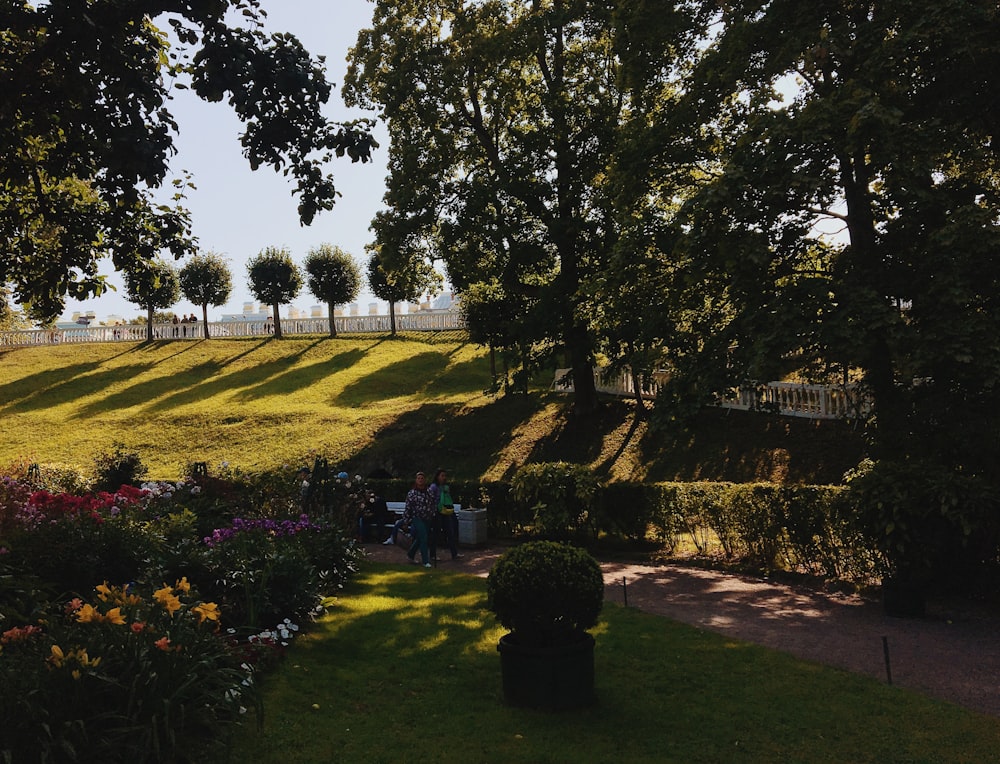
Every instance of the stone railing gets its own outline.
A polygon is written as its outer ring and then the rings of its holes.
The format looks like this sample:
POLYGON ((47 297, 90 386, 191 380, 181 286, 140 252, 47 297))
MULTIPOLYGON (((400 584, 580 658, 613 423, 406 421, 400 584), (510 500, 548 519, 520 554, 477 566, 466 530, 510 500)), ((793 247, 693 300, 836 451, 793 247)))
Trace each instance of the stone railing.
MULTIPOLYGON (((840 386, 813 385, 779 382, 769 382, 755 387, 738 389, 718 401, 718 407, 742 410, 759 410, 772 411, 781 415, 819 419, 836 419, 862 416, 870 412, 870 401, 854 385, 840 386)), ((625 397, 635 397, 635 384, 632 374, 627 370, 608 375, 597 369, 595 373, 595 386, 598 392, 625 397)), ((640 393, 643 399, 652 400, 656 398, 665 372, 654 372, 651 379, 646 380, 640 393)), ((566 377, 570 369, 557 369, 552 388, 562 391, 573 391, 573 385, 566 377)))
MULTIPOLYGON (((29 330, 0 332, 0 347, 12 347, 91 342, 133 342, 146 340, 146 325, 129 324, 118 326, 100 326, 45 330, 29 330)), ((401 314, 395 317, 396 331, 444 331, 465 329, 465 324, 459 311, 442 311, 401 314)), ((274 326, 271 320, 239 320, 207 323, 210 337, 252 337, 274 335, 274 326)), ((390 331, 390 317, 386 315, 368 315, 364 316, 337 316, 335 320, 338 333, 386 333, 390 331)), ((203 339, 203 323, 153 324, 153 335, 156 340, 203 339)), ((282 335, 329 334, 329 318, 307 318, 303 319, 281 319, 282 335)))

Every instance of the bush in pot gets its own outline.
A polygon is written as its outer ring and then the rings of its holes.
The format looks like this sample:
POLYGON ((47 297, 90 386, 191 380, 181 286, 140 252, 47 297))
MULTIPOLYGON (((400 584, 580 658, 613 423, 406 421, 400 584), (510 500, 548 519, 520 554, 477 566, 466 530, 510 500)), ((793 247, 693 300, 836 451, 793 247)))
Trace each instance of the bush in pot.
POLYGON ((559 710, 586 705, 593 701, 593 638, 586 630, 596 625, 603 603, 604 584, 600 566, 586 551, 564 544, 547 541, 533 541, 511 549, 493 567, 487 581, 488 605, 502 625, 511 630, 499 642, 505 699, 509 704, 559 710))

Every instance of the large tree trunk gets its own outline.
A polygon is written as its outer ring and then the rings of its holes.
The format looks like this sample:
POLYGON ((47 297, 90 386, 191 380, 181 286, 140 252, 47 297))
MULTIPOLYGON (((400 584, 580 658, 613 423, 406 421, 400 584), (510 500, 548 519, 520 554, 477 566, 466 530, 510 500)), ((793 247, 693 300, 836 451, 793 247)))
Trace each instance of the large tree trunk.
POLYGON ((203 335, 205 339, 209 339, 210 336, 209 333, 207 315, 207 303, 202 305, 203 311, 203 335))
POLYGON ((850 286, 859 302, 855 309, 859 323, 865 326, 860 364, 863 369, 874 400, 876 416, 875 435, 875 455, 882 456, 889 449, 895 451, 904 427, 901 397, 896 386, 892 354, 885 328, 887 321, 873 319, 872 311, 880 308, 890 311, 883 283, 882 272, 883 268, 877 246, 877 236, 868 184, 868 169, 865 156, 840 157, 841 179, 844 190, 851 252, 855 276, 850 286), (865 292, 873 292, 871 303, 865 304, 865 292))
POLYGON ((332 303, 328 303, 329 331, 330 337, 333 338, 337 337, 337 330, 335 320, 335 305, 332 303))
POLYGON ((394 337, 396 336, 396 331, 395 312, 394 307, 395 303, 393 301, 389 301, 389 310, 390 320, 391 336, 394 337))
POLYGON ((148 342, 153 340, 153 323, 154 309, 151 305, 147 309, 147 331, 146 333, 148 342))
POLYGON ((274 335, 275 339, 282 339, 282 335, 280 322, 279 303, 274 303, 272 307, 273 309, 274 335))

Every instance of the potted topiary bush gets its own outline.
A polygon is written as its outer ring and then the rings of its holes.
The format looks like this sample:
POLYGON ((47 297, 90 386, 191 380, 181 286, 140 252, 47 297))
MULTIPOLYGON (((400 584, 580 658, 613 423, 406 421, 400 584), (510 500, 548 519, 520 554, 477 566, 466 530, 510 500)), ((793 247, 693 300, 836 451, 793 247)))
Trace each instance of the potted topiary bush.
POLYGON ((495 563, 487 579, 488 605, 502 625, 511 631, 499 640, 505 703, 510 705, 559 710, 589 705, 594 700, 594 638, 586 630, 596 625, 603 603, 604 587, 602 571, 596 560, 584 550, 565 544, 548 541, 533 541, 511 549, 495 563))

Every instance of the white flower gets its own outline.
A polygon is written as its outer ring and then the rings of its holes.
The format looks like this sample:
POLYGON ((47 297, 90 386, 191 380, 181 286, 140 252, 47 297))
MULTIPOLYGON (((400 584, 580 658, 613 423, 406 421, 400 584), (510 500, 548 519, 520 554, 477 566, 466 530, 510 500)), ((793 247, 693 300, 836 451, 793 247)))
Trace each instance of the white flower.
POLYGON ((201 490, 201 486, 196 485, 191 488, 191 494, 194 495, 200 494, 201 490))

